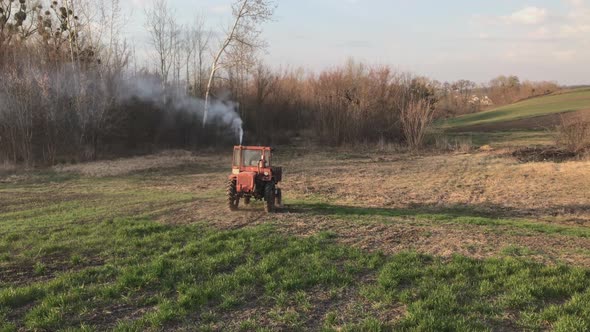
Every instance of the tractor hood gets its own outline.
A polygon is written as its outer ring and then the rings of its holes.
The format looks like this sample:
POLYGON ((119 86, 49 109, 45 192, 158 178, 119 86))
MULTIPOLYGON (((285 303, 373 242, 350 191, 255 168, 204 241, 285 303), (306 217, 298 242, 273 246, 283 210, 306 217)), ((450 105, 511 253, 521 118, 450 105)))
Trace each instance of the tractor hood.
POLYGON ((237 181, 236 186, 237 192, 242 193, 242 192, 249 193, 254 191, 255 184, 256 172, 242 172, 237 175, 237 181))

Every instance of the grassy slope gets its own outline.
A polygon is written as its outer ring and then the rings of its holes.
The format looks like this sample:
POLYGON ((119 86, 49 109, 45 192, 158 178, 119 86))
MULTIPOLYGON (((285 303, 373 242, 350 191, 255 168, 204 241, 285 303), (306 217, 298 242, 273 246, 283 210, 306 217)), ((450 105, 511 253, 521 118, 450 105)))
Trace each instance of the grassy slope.
POLYGON ((495 123, 533 117, 563 112, 590 109, 590 89, 583 88, 564 93, 560 93, 542 97, 531 99, 483 112, 470 114, 448 120, 441 126, 445 128, 458 127, 463 127, 481 124, 495 123))
POLYGON ((495 148, 516 147, 543 145, 547 146, 555 144, 555 132, 544 130, 511 130, 509 131, 477 132, 450 132, 445 134, 451 139, 452 143, 454 139, 457 142, 469 142, 475 146, 491 145, 495 148))
MULTIPOLYGON (((550 267, 511 256, 527 255, 518 246, 509 250, 506 257, 479 260, 457 256, 445 259, 408 252, 388 256, 341 245, 334 240, 337 234, 325 232, 306 238, 294 237, 276 231, 272 224, 231 230, 216 230, 205 222, 189 225, 169 225, 153 221, 156 216, 205 197, 222 198, 218 190, 206 190, 200 194, 178 193, 174 190, 146 190, 139 185, 147 180, 132 175, 99 179, 40 177, 27 184, 0 185, 3 200, 0 213, 0 330, 69 328, 83 330, 112 328, 118 330, 144 330, 148 328, 217 330, 294 329, 352 329, 377 330, 390 327, 423 330, 553 329, 563 331, 590 329, 590 270, 560 265, 550 267), (58 192, 47 189, 58 186, 58 192)), ((587 228, 538 224, 493 218, 471 217, 465 212, 434 214, 426 211, 350 208, 303 200, 295 204, 330 218, 347 218, 366 223, 386 222, 380 218, 412 216, 427 221, 491 226, 502 225, 526 231, 587 237, 587 228)), ((169 181, 170 173, 158 180, 169 181)))

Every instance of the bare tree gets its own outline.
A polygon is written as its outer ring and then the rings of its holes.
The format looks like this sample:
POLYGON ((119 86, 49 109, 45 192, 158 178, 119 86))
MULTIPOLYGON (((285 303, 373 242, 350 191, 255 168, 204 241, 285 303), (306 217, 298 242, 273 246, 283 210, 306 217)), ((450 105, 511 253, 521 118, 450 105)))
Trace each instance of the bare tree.
MULTIPOLYGON (((91 3, 78 2, 79 16, 88 22, 101 22, 101 24, 89 24, 80 26, 79 31, 85 38, 86 55, 82 60, 87 62, 83 68, 78 68, 73 74, 77 77, 76 81, 75 106, 80 127, 80 144, 84 149, 85 158, 96 159, 99 146, 99 137, 106 136, 109 129, 109 110, 115 104, 122 75, 129 62, 130 50, 127 41, 122 37, 126 22, 122 12, 120 0, 98 0, 91 3)), ((69 73, 61 73, 63 79, 69 73)))
POLYGON ((172 44, 172 60, 173 58, 172 68, 173 80, 172 78, 173 85, 177 93, 179 93, 181 88, 181 73, 183 65, 184 58, 183 53, 185 49, 186 39, 184 38, 183 31, 187 31, 184 26, 178 26, 176 33, 172 34, 171 37, 173 39, 172 44))
POLYGON ((194 23, 185 31, 183 52, 184 52, 186 68, 186 78, 187 84, 193 88, 194 94, 200 96, 203 92, 203 69, 205 62, 205 54, 208 49, 208 46, 211 35, 211 33, 205 30, 204 20, 199 16, 197 16, 194 23), (192 76, 191 73, 191 64, 192 66, 192 76), (191 81, 191 75, 192 77, 192 84, 191 81))
POLYGON ((256 55, 248 45, 241 43, 230 48, 226 53, 225 66, 228 77, 229 88, 232 93, 232 96, 238 101, 242 101, 244 96, 245 97, 247 81, 250 74, 255 71, 255 67, 257 63, 256 55))
POLYGON ((205 95, 205 109, 203 119, 203 127, 207 122, 209 102, 212 85, 217 72, 222 66, 222 59, 230 47, 248 47, 252 52, 264 45, 259 39, 261 33, 259 25, 271 19, 276 6, 272 0, 236 0, 232 6, 233 19, 233 23, 228 31, 224 40, 215 56, 214 56, 205 95))
POLYGON ((185 77, 186 81, 186 85, 190 91, 191 86, 190 75, 191 64, 192 62, 191 60, 194 54, 196 49, 193 40, 193 28, 188 28, 183 30, 183 35, 181 41, 181 48, 184 65, 186 72, 186 76, 185 77))
POLYGON ((31 77, 21 77, 16 69, 4 74, 2 82, 4 86, 0 88, 6 92, 0 105, 0 121, 8 138, 7 142, 11 149, 13 162, 17 163, 20 159, 28 165, 33 162, 33 147, 32 143, 34 131, 33 130, 34 111, 38 105, 38 99, 34 90, 30 88, 32 81, 31 77))
POLYGON ((262 109, 263 105, 271 93, 275 92, 279 79, 277 75, 272 72, 272 70, 267 67, 261 62, 260 62, 254 71, 253 76, 253 84, 255 99, 255 119, 256 130, 260 131, 263 125, 263 116, 258 116, 262 109))
POLYGON ((260 61, 257 66, 253 76, 254 81, 257 106, 261 106, 267 98, 274 90, 278 80, 278 75, 274 74, 271 69, 266 66, 260 61))
POLYGON ((39 26, 36 18, 39 17, 42 11, 42 6, 36 2, 33 6, 23 1, 5 0, 0 0, 0 56, 2 53, 13 40, 24 41, 37 32, 39 26))
POLYGON ((152 7, 146 9, 146 27, 150 35, 150 42, 154 48, 158 56, 158 60, 159 74, 161 75, 163 82, 167 82, 170 72, 175 60, 177 48, 179 29, 175 21, 174 12, 169 8, 167 0, 154 0, 152 7))

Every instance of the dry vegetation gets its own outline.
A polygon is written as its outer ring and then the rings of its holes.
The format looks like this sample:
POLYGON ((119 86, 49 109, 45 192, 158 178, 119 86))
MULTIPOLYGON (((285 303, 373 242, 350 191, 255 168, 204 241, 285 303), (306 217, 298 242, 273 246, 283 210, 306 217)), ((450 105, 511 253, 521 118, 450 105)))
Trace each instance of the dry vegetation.
POLYGON ((274 5, 272 1, 235 1, 235 25, 213 60, 208 55, 215 43, 203 19, 181 25, 177 14, 166 0, 158 0, 146 8, 146 23, 155 60, 153 65, 138 69, 138 60, 124 37, 125 15, 119 0, 61 0, 38 4, 32 0, 1 0, 0 6, 0 69, 3 73, 0 89, 0 160, 18 164, 43 165, 130 155, 173 148, 190 149, 206 146, 228 146, 236 142, 235 125, 243 120, 248 143, 284 144, 296 138, 334 146, 362 142, 376 143, 381 141, 418 146, 432 116, 447 117, 481 110, 482 106, 473 102, 473 97, 490 94, 498 105, 554 91, 559 88, 553 83, 522 82, 516 77, 499 77, 483 87, 465 80, 443 83, 406 73, 400 73, 387 66, 367 66, 350 60, 346 65, 316 73, 307 73, 305 68, 293 70, 270 70, 258 57, 262 44, 259 25, 272 17, 274 5), (215 114, 202 99, 227 107, 223 114, 215 114), (428 104, 435 112, 417 116, 416 103, 428 104), (211 113, 209 121, 204 121, 204 113, 211 113), (408 124, 408 116, 414 117, 414 125, 408 124), (237 118, 224 121, 228 113, 237 118))
POLYGON ((560 124, 557 128, 558 133, 557 138, 557 144, 562 146, 569 151, 576 154, 580 154, 590 150, 590 120, 588 117, 584 118, 582 116, 574 117, 570 117, 562 116, 560 124))
POLYGON ((156 170, 173 169, 180 166, 203 162, 210 159, 210 157, 198 157, 181 149, 176 151, 167 151, 152 155, 129 158, 125 158, 114 160, 109 160, 67 165, 57 165, 52 168, 58 172, 70 172, 86 176, 99 177, 128 175, 137 172, 156 170))

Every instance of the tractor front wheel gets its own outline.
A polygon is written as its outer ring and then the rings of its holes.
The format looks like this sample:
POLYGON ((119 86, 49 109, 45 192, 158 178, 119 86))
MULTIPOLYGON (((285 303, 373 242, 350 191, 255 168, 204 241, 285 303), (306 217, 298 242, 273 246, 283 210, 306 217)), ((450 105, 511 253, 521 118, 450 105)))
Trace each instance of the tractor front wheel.
POLYGON ((238 208, 239 202, 239 198, 236 187, 236 181, 234 180, 229 180, 227 186, 227 192, 228 206, 230 211, 236 211, 238 208))
POLYGON ((265 208, 265 212, 270 213, 274 212, 275 204, 275 187, 274 183, 270 182, 271 183, 267 183, 264 189, 265 189, 265 202, 266 200, 265 208))

